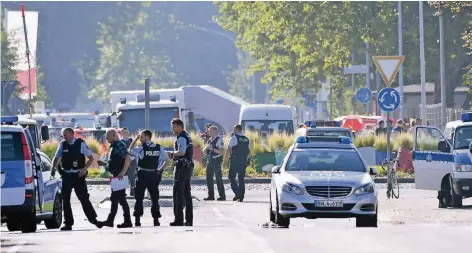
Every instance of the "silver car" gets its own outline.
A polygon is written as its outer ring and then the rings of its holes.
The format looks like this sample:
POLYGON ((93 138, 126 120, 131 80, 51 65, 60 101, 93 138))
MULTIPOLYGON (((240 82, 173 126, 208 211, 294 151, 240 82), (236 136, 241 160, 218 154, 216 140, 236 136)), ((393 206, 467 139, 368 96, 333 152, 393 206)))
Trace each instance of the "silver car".
POLYGON ((276 166, 271 169, 272 175, 270 194, 270 220, 282 227, 289 227, 291 218, 303 217, 309 219, 324 218, 349 218, 356 217, 356 227, 377 227, 377 221, 378 206, 377 191, 372 176, 377 174, 375 168, 368 168, 357 150, 347 137, 338 137, 344 141, 335 142, 296 143, 289 149, 288 153, 280 167, 276 166))

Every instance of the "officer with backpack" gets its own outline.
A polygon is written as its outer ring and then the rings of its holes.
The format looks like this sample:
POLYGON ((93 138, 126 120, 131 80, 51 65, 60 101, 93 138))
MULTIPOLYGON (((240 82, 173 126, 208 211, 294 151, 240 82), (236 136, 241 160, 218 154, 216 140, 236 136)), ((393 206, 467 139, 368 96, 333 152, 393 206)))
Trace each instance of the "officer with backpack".
POLYGON ((159 218, 161 217, 159 203, 159 188, 158 188, 162 178, 162 172, 171 161, 163 147, 158 144, 151 141, 152 135, 151 130, 145 130, 133 140, 129 148, 129 153, 136 157, 138 161, 137 164, 137 174, 135 196, 136 203, 134 208, 135 226, 141 226, 141 221, 140 219, 143 214, 143 200, 146 189, 148 190, 152 202, 151 213, 154 220, 154 226, 160 226, 159 218), (137 147, 136 146, 138 139, 142 145, 137 147))

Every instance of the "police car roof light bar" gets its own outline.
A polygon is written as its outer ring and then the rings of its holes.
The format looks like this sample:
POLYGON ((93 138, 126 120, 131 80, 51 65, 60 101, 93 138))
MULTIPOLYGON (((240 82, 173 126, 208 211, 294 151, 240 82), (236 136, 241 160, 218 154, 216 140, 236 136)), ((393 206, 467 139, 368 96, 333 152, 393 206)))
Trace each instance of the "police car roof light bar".
POLYGON ((340 138, 340 143, 343 144, 352 144, 352 141, 350 137, 342 136, 340 138))
POLYGON ((466 122, 472 122, 472 112, 464 112, 466 113, 462 113, 461 116, 461 121, 466 122))
POLYGON ((308 138, 304 136, 300 136, 296 138, 296 143, 308 143, 308 138))
POLYGON ((1 119, 1 123, 12 124, 13 124, 19 121, 18 116, 2 116, 1 119))

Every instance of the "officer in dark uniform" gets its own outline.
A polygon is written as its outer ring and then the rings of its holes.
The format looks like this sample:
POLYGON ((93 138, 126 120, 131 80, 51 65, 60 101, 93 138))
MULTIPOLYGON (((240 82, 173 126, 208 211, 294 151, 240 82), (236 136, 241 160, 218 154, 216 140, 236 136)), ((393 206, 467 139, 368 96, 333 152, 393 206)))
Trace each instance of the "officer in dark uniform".
POLYGON ((209 133, 210 137, 207 142, 207 146, 205 147, 204 152, 206 152, 207 162, 206 178, 208 191, 208 197, 203 200, 208 201, 215 200, 214 193, 214 185, 213 176, 215 176, 219 195, 218 201, 225 201, 226 199, 224 186, 222 178, 222 164, 224 151, 224 147, 223 138, 217 135, 219 129, 215 126, 210 126, 209 133))
MULTIPOLYGON (((114 129, 108 129, 106 133, 106 138, 110 145, 110 150, 108 156, 108 163, 107 170, 112 173, 113 177, 122 180, 128 180, 124 178, 130 165, 130 159, 126 145, 122 140, 120 140, 118 132, 114 129)), ((114 220, 117 213, 118 205, 119 203, 123 210, 124 222, 116 226, 119 228, 127 228, 132 227, 130 212, 129 206, 126 199, 126 189, 118 190, 113 191, 113 188, 110 196, 111 206, 110 212, 106 221, 102 221, 98 222, 99 227, 100 226, 114 227, 114 220)))
POLYGON ((233 201, 243 202, 245 191, 245 183, 244 183, 246 172, 246 168, 248 164, 250 153, 250 149, 251 147, 249 139, 242 133, 242 125, 235 125, 233 130, 234 134, 229 141, 227 150, 225 155, 224 164, 227 164, 228 158, 230 163, 229 170, 228 178, 235 196, 233 199, 233 201), (236 174, 238 177, 238 181, 236 181, 236 174))
POLYGON ((174 160, 174 174, 173 197, 173 205, 175 220, 169 224, 171 226, 193 226, 193 208, 191 192, 191 177, 193 173, 194 164, 193 163, 193 143, 191 137, 184 130, 184 125, 182 120, 176 118, 171 121, 172 131, 177 137, 174 146, 175 151, 169 152, 169 156, 174 160), (185 204, 185 222, 184 224, 183 210, 185 204))
POLYGON ((151 131, 145 130, 133 140, 129 148, 129 153, 136 157, 138 161, 137 175, 135 195, 136 203, 134 208, 135 226, 141 226, 140 218, 143 214, 143 201, 146 188, 149 192, 152 204, 151 211, 154 222, 154 226, 160 226, 159 219, 161 216, 159 208, 159 185, 162 178, 162 173, 170 161, 163 147, 158 144, 156 144, 151 141, 152 135, 151 131), (139 139, 143 145, 136 147, 136 144, 139 139))
POLYGON ((87 175, 87 171, 94 160, 92 151, 90 150, 85 141, 79 138, 74 138, 74 130, 71 128, 65 128, 62 132, 64 139, 58 147, 54 158, 51 173, 53 176, 59 161, 62 165, 62 170, 60 170, 62 177, 62 196, 64 212, 64 226, 60 229, 63 231, 67 231, 71 230, 74 223, 73 215, 70 201, 72 190, 73 188, 81 204, 84 212, 90 223, 97 225, 97 215, 90 200, 85 179, 87 175), (88 160, 86 163, 86 156, 88 160))

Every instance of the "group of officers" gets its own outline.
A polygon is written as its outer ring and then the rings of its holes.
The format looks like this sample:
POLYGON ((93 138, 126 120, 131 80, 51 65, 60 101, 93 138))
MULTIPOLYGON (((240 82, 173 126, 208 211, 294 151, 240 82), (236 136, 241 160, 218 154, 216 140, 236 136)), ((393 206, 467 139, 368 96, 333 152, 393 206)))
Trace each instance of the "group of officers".
MULTIPOLYGON (((160 145, 151 141, 153 133, 149 130, 143 131, 133 139, 121 139, 116 129, 109 129, 106 133, 106 138, 110 146, 106 161, 98 161, 98 165, 105 166, 115 180, 127 180, 128 175, 133 178, 130 190, 136 201, 133 215, 135 219, 134 223, 136 227, 141 226, 141 218, 143 214, 143 203, 145 191, 148 190, 152 204, 151 211, 154 226, 160 226, 159 187, 163 172, 173 159, 174 169, 173 202, 174 221, 169 226, 193 226, 193 208, 191 190, 191 179, 194 167, 193 158, 193 143, 191 137, 184 129, 184 124, 182 120, 176 118, 171 121, 172 132, 177 136, 173 151, 167 151, 160 145), (142 145, 137 145, 138 139, 142 145)), ((52 176, 58 170, 62 177, 62 193, 64 216, 64 225, 60 230, 65 231, 71 231, 74 222, 70 200, 73 189, 81 204, 88 221, 99 228, 105 227, 113 227, 119 203, 123 210, 124 222, 117 228, 128 228, 133 226, 130 210, 126 197, 126 189, 112 189, 110 198, 111 204, 111 210, 106 220, 100 222, 90 200, 85 179, 94 160, 93 154, 84 140, 74 137, 74 130, 66 127, 63 131, 63 140, 58 147, 53 161, 52 176)), ((222 137, 217 135, 218 129, 214 126, 208 126, 207 133, 205 137, 206 145, 204 152, 206 152, 208 196, 205 200, 215 200, 213 178, 215 174, 219 196, 217 200, 224 201, 226 197, 222 177, 222 163, 230 162, 229 178, 232 190, 235 194, 233 201, 243 202, 245 190, 244 182, 245 172, 249 160, 250 146, 249 139, 242 134, 242 129, 241 125, 236 125, 225 154, 222 137)))

